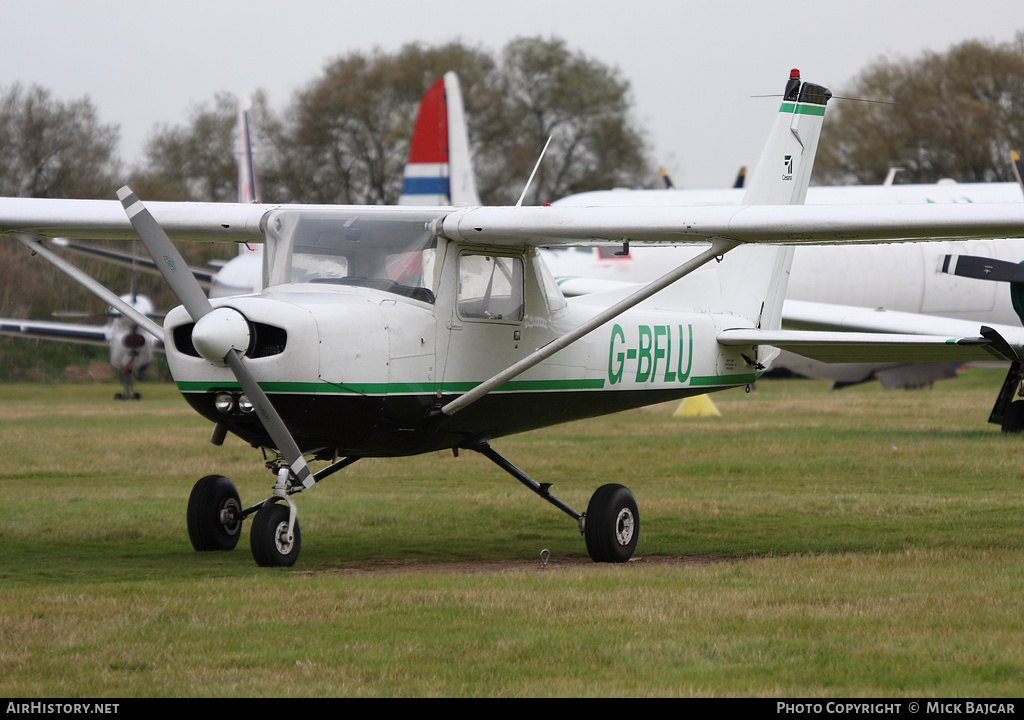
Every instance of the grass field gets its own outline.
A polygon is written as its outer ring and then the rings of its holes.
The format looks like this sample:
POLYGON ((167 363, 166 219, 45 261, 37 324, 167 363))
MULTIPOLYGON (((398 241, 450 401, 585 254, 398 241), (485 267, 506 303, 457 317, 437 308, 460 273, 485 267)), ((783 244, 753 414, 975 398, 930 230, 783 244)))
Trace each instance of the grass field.
POLYGON ((713 396, 722 417, 674 418, 674 406, 660 406, 494 441, 495 448, 581 512, 600 483, 623 482, 637 494, 642 526, 636 561, 616 567, 591 564, 574 523, 475 452, 360 462, 297 497, 303 539, 302 555, 291 569, 257 569, 248 550, 248 527, 234 553, 194 553, 187 538, 184 510, 193 481, 214 471, 233 477, 246 505, 265 497, 273 481, 258 452, 231 438, 222 448, 208 443, 210 429, 168 385, 143 385, 141 403, 116 403, 113 385, 0 385, 0 542, 0 697, 545 696, 1018 697, 1024 694, 1024 491, 1020 475, 1023 440, 985 423, 1003 372, 978 368, 923 392, 884 391, 875 384, 833 392, 817 381, 763 380, 751 394, 733 391, 713 396))

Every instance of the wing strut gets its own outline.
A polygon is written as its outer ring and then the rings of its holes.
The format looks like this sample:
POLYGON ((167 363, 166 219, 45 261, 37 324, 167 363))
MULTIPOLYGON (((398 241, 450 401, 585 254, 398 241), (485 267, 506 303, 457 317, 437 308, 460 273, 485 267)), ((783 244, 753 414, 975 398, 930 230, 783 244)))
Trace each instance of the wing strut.
POLYGON ((119 297, 73 264, 43 245, 33 236, 22 233, 14 233, 14 238, 71 277, 88 290, 143 328, 164 343, 164 333, 162 328, 131 305, 125 302, 119 297))
POLYGON ((577 340, 712 260, 737 247, 740 243, 724 238, 713 238, 710 248, 598 314, 573 330, 559 337, 462 395, 440 408, 441 413, 450 416, 486 395, 493 390, 526 371, 577 340))

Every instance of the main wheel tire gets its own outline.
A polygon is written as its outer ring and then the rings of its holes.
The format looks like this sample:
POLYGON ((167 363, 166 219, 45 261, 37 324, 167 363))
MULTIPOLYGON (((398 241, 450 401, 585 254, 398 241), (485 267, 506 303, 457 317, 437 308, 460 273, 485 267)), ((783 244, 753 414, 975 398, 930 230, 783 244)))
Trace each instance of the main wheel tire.
POLYGON ((301 543, 301 535, 298 520, 295 522, 292 541, 288 541, 287 537, 290 511, 287 506, 274 503, 264 505, 256 514, 250 529, 250 542, 253 558, 260 567, 290 567, 297 561, 301 543))
POLYGON ((187 513, 187 522, 189 538, 196 551, 221 551, 234 549, 239 539, 243 520, 237 518, 241 511, 241 503, 239 495, 233 483, 226 477, 218 475, 210 475, 202 478, 194 485, 188 502, 187 513), (226 523, 222 518, 222 511, 228 511, 236 519, 226 523))
POLYGON ((620 484, 609 484, 601 487, 596 491, 589 502, 584 524, 584 534, 588 553, 595 562, 627 562, 632 556, 638 540, 640 527, 637 503, 631 491, 620 484))
POLYGON ((1018 400, 1010 403, 1004 412, 1001 427, 1003 432, 1010 433, 1020 433, 1024 428, 1024 400, 1018 400))

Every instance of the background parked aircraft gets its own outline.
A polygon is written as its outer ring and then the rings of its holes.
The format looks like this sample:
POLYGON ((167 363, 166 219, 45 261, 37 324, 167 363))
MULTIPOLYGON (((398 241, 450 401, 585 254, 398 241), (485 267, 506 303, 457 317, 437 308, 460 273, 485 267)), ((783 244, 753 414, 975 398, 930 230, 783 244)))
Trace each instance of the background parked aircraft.
MULTIPOLYGON (((143 376, 151 364, 154 352, 163 352, 162 342, 112 306, 105 313, 75 314, 71 316, 91 319, 106 318, 107 322, 101 325, 77 322, 41 321, 0 317, 0 335, 33 338, 108 347, 110 354, 110 363, 117 372, 123 388, 121 393, 115 395, 115 399, 139 399, 140 395, 135 390, 135 381, 143 376)), ((151 318, 159 318, 151 300, 145 295, 129 293, 119 297, 140 313, 151 318)))
MULTIPOLYGON (((117 371, 123 390, 116 399, 140 399, 140 394, 135 391, 135 381, 142 378, 152 362, 154 353, 164 351, 163 341, 111 306, 105 313, 69 312, 61 316, 80 320, 106 318, 107 322, 101 325, 78 322, 41 321, 22 318, 0 318, 0 335, 102 346, 109 347, 111 365, 117 371)), ((238 255, 218 269, 191 268, 198 282, 213 297, 258 292, 261 263, 259 246, 240 245, 238 255)), ((55 238, 49 243, 53 247, 129 269, 132 274, 133 291, 120 297, 146 318, 160 319, 150 298, 134 291, 135 272, 158 273, 151 258, 113 248, 66 238, 55 238)), ((239 148, 239 202, 258 202, 258 188, 250 136, 247 110, 239 102, 237 123, 239 148)))

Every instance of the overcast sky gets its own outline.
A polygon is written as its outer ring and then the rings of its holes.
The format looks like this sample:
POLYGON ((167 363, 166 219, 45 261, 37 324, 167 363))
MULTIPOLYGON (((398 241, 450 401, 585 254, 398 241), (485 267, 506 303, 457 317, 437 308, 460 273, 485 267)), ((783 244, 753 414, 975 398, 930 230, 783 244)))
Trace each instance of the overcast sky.
POLYGON ((1024 27, 1024 2, 1018 0, 844 1, 814 0, 689 2, 685 0, 489 1, 485 0, 382 0, 367 2, 316 0, 179 0, 168 2, 110 0, 6 2, 0 86, 41 84, 63 101, 89 95, 104 121, 120 125, 122 155, 129 164, 140 162, 145 141, 158 124, 185 124, 196 105, 211 101, 220 90, 244 97, 261 88, 268 93, 272 107, 283 110, 295 91, 317 78, 328 61, 354 50, 393 50, 413 40, 432 45, 455 39, 498 52, 510 39, 525 36, 562 37, 570 47, 620 70, 633 88, 636 118, 652 142, 655 159, 669 169, 678 186, 709 187, 729 185, 741 165, 754 166, 779 100, 751 97, 781 92, 791 68, 800 68, 804 79, 828 86, 838 95, 864 67, 881 56, 915 58, 928 49, 939 53, 968 38, 1008 42, 1024 27))

